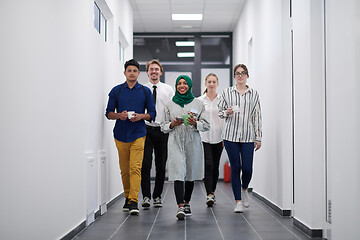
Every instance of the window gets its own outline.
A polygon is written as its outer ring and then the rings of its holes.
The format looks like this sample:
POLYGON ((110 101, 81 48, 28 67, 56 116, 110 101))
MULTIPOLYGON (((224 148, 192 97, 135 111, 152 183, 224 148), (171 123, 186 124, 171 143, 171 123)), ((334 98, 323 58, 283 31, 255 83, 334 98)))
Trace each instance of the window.
POLYGON ((105 42, 107 41, 107 20, 96 3, 95 1, 94 4, 94 26, 95 28, 102 37, 105 42))
POLYGON ((94 3, 94 26, 96 30, 100 33, 100 14, 101 12, 99 8, 95 2, 94 3))
POLYGON ((124 63, 124 48, 119 40, 119 61, 120 59, 121 63, 124 63))
POLYGON ((230 65, 231 45, 232 44, 231 39, 229 35, 202 35, 201 38, 201 62, 202 64, 213 65, 230 65))
POLYGON ((228 32, 210 33, 191 33, 134 33, 133 44, 133 56, 140 64, 140 71, 146 71, 145 66, 146 62, 152 59, 159 59, 165 70, 165 76, 162 75, 161 81, 169 83, 175 79, 168 79, 180 73, 189 73, 193 81, 193 95, 198 96, 202 95, 201 85, 204 81, 201 70, 205 68, 203 76, 211 71, 217 74, 223 79, 220 80, 225 82, 220 85, 225 87, 231 85, 232 77, 231 71, 232 65, 232 33, 228 32), (175 75, 171 73, 176 73, 175 75))

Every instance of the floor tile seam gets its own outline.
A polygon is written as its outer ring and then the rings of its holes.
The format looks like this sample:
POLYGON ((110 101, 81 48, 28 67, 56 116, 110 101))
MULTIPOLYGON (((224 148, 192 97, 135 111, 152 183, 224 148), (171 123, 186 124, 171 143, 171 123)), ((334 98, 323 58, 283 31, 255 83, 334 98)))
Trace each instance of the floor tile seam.
MULTIPOLYGON (((224 240, 224 237, 219 224, 217 220, 216 216, 211 206, 210 209, 211 211, 217 226, 220 234, 223 240, 224 240)), ((207 196, 205 187, 206 186, 202 185, 201 189, 204 194, 205 198, 207 196)))
MULTIPOLYGON (((185 216, 184 223, 184 239, 186 240, 187 238, 187 233, 186 229, 187 229, 186 227, 187 223, 186 218, 185 216)), ((163 202, 165 202, 165 200, 166 198, 169 191, 167 190, 171 187, 167 186, 167 188, 165 196, 163 200, 164 200, 163 202)), ((167 182, 166 185, 173 185, 173 183, 171 182, 167 182)))
MULTIPOLYGON (((261 236, 250 223, 242 213, 241 214, 241 215, 248 224, 257 235, 261 240, 263 240, 263 238, 261 236)), ((219 189, 228 200, 230 203, 234 203, 233 202, 221 188, 219 188, 219 189)))
MULTIPOLYGON (((153 229, 158 218, 158 216, 162 208, 162 207, 158 209, 157 213, 151 228, 148 235, 146 239, 147 240, 149 239, 153 229)), ((165 195, 163 199, 163 203, 164 203, 167 196, 169 187, 167 185, 165 193, 164 195, 165 195)))
MULTIPOLYGON (((264 206, 258 202, 256 202, 261 200, 254 201, 253 199, 252 202, 253 202, 261 208, 276 221, 282 226, 289 232, 298 239, 301 240, 297 235, 286 226, 282 223, 267 210, 265 206, 264 206)), ((269 209, 274 212, 275 214, 279 214, 271 208, 269 209)))
POLYGON ((129 219, 130 215, 130 213, 125 219, 119 226, 116 230, 108 239, 108 240, 112 239, 119 230, 128 219, 129 219))

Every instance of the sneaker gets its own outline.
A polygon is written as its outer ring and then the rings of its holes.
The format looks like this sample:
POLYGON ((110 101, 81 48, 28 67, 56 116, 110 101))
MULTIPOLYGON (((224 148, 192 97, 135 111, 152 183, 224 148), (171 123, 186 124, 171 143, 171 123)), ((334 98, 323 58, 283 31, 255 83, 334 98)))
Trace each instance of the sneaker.
POLYGON ((150 206, 150 199, 148 197, 144 197, 142 201, 142 204, 141 204, 143 208, 149 208, 150 206))
POLYGON ((179 220, 184 220, 185 216, 185 214, 184 209, 185 211, 184 207, 179 207, 177 212, 176 216, 178 219, 179 220))
POLYGON ((138 205, 137 202, 133 201, 130 201, 129 211, 131 215, 138 215, 139 213, 138 205))
POLYGON ((184 210, 185 216, 191 216, 192 215, 191 211, 190 206, 189 204, 184 204, 183 207, 184 205, 184 210))
POLYGON ((215 202, 214 199, 213 195, 208 195, 206 198, 206 203, 208 207, 212 207, 215 202))
POLYGON ((153 202, 154 207, 158 207, 156 208, 161 207, 162 207, 162 204, 161 199, 162 198, 158 197, 154 199, 153 202))
POLYGON ((216 198, 214 194, 213 195, 214 205, 216 202, 216 198))
POLYGON ((125 198, 125 203, 123 207, 123 211, 129 211, 129 205, 130 207, 129 200, 128 198, 125 198))
POLYGON ((242 200, 241 202, 237 202, 236 205, 235 209, 234 210, 235 213, 242 213, 243 211, 242 200))
POLYGON ((241 194, 242 202, 244 207, 247 208, 250 206, 250 201, 249 197, 248 192, 246 189, 245 191, 243 190, 242 189, 241 194))

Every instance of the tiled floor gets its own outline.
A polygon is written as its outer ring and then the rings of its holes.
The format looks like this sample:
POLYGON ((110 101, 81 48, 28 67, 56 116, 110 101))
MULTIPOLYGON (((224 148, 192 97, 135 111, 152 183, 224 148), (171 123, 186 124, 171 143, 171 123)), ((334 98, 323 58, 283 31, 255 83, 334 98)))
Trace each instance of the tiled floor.
POLYGON ((155 208, 151 206, 149 210, 143 210, 140 206, 140 212, 139 216, 131 216, 121 210, 124 203, 123 198, 114 204, 108 211, 75 237, 74 240, 108 240, 113 239, 136 240, 148 239, 191 240, 235 239, 254 240, 300 240, 310 239, 293 226, 291 217, 282 217, 273 211, 256 198, 251 196, 251 206, 248 208, 241 214, 233 212, 234 206, 233 194, 229 183, 219 182, 216 192, 217 204, 212 208, 208 208, 205 203, 205 189, 202 182, 196 182, 191 202, 192 216, 180 222, 175 216, 177 207, 172 183, 169 182, 165 184, 163 195, 163 208, 155 208))

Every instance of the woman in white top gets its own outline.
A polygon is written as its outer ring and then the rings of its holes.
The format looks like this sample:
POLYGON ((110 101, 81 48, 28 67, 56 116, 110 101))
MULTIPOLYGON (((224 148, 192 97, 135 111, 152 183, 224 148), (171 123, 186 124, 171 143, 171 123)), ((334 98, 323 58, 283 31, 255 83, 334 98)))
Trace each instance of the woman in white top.
POLYGON ((211 73, 206 76, 205 81, 206 90, 203 95, 198 98, 204 102, 205 107, 205 111, 209 119, 210 123, 210 130, 205 132, 200 132, 201 137, 204 149, 205 163, 205 170, 204 183, 207 195, 206 199, 206 203, 208 207, 212 207, 216 200, 215 197, 215 192, 218 179, 219 175, 219 165, 221 156, 223 149, 223 141, 221 135, 224 123, 223 119, 219 118, 218 114, 218 110, 219 96, 216 91, 219 84, 218 79, 215 73, 211 73))
POLYGON ((262 130, 261 125, 261 113, 259 95, 257 91, 249 87, 246 83, 249 76, 247 67, 243 64, 239 64, 234 67, 234 77, 236 81, 236 85, 228 88, 222 92, 218 106, 219 108, 219 117, 224 118, 225 123, 222 135, 224 141, 224 145, 228 155, 231 167, 231 182, 236 204, 234 212, 238 213, 243 211, 243 207, 249 207, 249 198, 247 189, 252 176, 253 166, 253 159, 254 149, 257 150, 261 147, 262 130), (240 172, 243 173, 240 180, 240 172))

